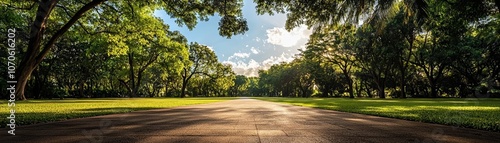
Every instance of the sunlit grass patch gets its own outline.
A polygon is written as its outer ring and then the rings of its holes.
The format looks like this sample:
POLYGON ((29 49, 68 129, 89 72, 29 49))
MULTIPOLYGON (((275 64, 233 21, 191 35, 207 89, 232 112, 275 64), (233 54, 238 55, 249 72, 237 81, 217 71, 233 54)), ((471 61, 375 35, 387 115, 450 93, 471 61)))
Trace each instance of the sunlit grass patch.
MULTIPOLYGON (((102 115, 118 113, 122 113, 140 110, 168 108, 190 105, 209 103, 233 99, 235 98, 158 98, 105 98, 103 99, 75 99, 53 100, 38 100, 16 101, 15 104, 15 109, 16 125, 25 125, 39 123, 62 120, 74 118, 78 118, 102 115)), ((10 115, 10 109, 7 105, 7 101, 3 100, 0 103, 0 114, 2 118, 0 123, 0 127, 5 127, 8 121, 6 117, 10 115)))
POLYGON ((449 125, 472 128, 493 131, 500 131, 500 99, 478 99, 474 98, 464 99, 383 99, 357 99, 335 98, 320 98, 324 100, 318 100, 318 98, 257 98, 257 99, 269 101, 286 103, 295 105, 333 110, 388 117, 402 119, 424 122, 449 125))

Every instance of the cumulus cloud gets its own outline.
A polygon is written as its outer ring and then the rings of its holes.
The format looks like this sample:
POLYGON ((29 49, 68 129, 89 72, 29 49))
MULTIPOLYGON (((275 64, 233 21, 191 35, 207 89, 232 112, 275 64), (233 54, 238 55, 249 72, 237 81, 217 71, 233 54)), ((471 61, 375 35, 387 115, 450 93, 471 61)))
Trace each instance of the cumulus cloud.
POLYGON ((247 63, 246 63, 242 61, 232 62, 234 61, 224 61, 223 64, 227 64, 231 65, 234 72, 239 75, 243 75, 251 77, 255 77, 258 76, 258 72, 261 68, 260 69, 260 64, 253 59, 252 59, 247 63))
POLYGON ((230 60, 222 62, 222 63, 231 65, 234 72, 239 75, 243 75, 251 77, 255 77, 258 76, 258 71, 261 70, 265 70, 269 69, 272 65, 277 64, 279 64, 283 62, 291 62, 294 58, 289 54, 282 53, 280 56, 272 56, 269 58, 260 63, 252 59, 248 62, 240 61, 242 60, 236 61, 232 61, 230 60))
POLYGON ((251 47, 251 49, 250 49, 253 54, 259 54, 260 52, 260 50, 255 48, 256 47, 251 47))
POLYGON ((266 42, 276 45, 282 46, 285 47, 292 47, 298 45, 299 41, 306 40, 307 40, 312 33, 312 30, 307 29, 307 26, 303 25, 296 28, 289 32, 283 27, 275 27, 271 29, 267 29, 266 31, 267 35, 267 39, 266 42))
POLYGON ((292 55, 283 53, 279 56, 271 56, 271 57, 267 59, 262 62, 263 69, 265 70, 269 69, 272 65, 281 63, 282 62, 288 62, 286 63, 293 61, 294 57, 292 55))
POLYGON ((239 53, 234 53, 232 56, 228 57, 228 61, 229 60, 237 58, 236 59, 244 58, 248 58, 250 55, 250 53, 245 53, 237 52, 239 53))
POLYGON ((250 54, 248 53, 234 53, 233 56, 241 58, 245 58, 249 57, 250 54))

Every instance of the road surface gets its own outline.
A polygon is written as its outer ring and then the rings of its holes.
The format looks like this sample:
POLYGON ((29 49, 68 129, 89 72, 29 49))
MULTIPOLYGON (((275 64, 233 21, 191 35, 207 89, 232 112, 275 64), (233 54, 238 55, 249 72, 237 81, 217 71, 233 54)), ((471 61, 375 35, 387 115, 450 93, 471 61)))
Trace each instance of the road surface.
POLYGON ((380 142, 387 143, 412 142, 416 143, 425 142, 500 142, 500 133, 433 124, 424 123, 372 116, 295 106, 252 99, 238 99, 234 100, 207 104, 179 107, 175 108, 150 110, 85 118, 42 124, 24 126, 16 128, 16 136, 10 136, 5 128, 5 133, 0 135, 0 143, 43 143, 48 142, 61 143, 65 142, 78 143, 154 143, 177 142, 228 142, 269 143, 282 142, 286 143, 295 142, 303 143, 312 142, 380 142))

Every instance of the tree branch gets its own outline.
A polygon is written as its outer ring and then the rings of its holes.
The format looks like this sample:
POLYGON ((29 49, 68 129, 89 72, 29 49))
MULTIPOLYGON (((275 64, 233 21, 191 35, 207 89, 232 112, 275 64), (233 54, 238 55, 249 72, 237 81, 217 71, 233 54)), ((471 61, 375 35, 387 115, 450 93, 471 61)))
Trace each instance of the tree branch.
POLYGON ((40 63, 50 50, 58 39, 66 32, 68 31, 70 27, 74 25, 78 20, 78 19, 82 17, 85 12, 102 3, 107 0, 93 0, 93 1, 87 4, 77 11, 73 17, 60 29, 52 36, 48 42, 44 47, 42 51, 39 55, 37 55, 35 59, 37 64, 40 63))

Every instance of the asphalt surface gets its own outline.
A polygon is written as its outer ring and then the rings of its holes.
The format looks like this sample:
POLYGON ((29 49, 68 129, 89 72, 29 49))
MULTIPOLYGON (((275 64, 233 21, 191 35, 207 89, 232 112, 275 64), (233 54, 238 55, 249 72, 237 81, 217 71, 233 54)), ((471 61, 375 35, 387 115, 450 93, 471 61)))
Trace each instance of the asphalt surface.
POLYGON ((391 143, 410 142, 414 143, 429 142, 472 142, 477 143, 500 142, 500 133, 433 124, 424 123, 342 112, 294 106, 251 99, 240 99, 214 103, 181 107, 175 108, 139 111, 122 114, 117 114, 69 120, 58 122, 25 126, 16 128, 16 136, 9 135, 6 128, 4 133, 0 134, 0 143, 66 143, 156 143, 179 142, 228 142, 269 143, 282 142, 286 143, 295 142, 303 143, 314 142, 376 142, 391 143))

